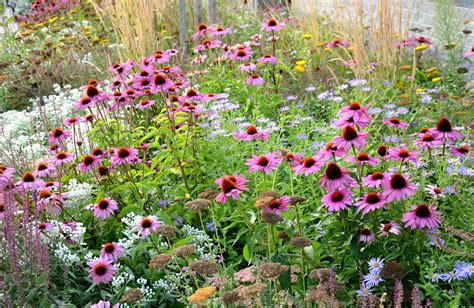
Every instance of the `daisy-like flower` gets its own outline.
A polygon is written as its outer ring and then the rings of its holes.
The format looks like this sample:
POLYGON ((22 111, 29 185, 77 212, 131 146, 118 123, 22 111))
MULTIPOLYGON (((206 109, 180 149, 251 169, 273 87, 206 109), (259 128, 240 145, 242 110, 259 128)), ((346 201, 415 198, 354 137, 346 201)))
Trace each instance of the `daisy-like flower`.
POLYGON ((77 123, 83 122, 86 120, 82 117, 69 117, 64 120, 63 124, 67 126, 70 126, 77 123))
POLYGON ((359 241, 362 242, 367 242, 365 243, 371 242, 375 240, 375 235, 372 233, 370 229, 365 228, 361 230, 359 236, 359 241))
POLYGON ((332 141, 336 147, 344 148, 347 152, 352 145, 357 149, 359 149, 366 146, 366 138, 371 134, 363 132, 358 132, 351 126, 346 126, 342 131, 342 135, 340 136, 334 137, 332 141))
POLYGON ((388 153, 388 148, 384 145, 380 145, 377 149, 377 154, 382 157, 385 157, 388 153))
POLYGON ((351 204, 352 202, 352 198, 351 193, 349 190, 345 189, 340 189, 342 190, 336 190, 325 195, 323 197, 321 200, 322 202, 322 206, 327 207, 329 212, 339 211, 347 209, 347 206, 351 204))
POLYGON ((149 60, 155 63, 162 64, 170 61, 170 54, 166 51, 158 50, 154 52, 154 55, 149 58, 149 60))
POLYGON ((270 64, 275 65, 277 64, 277 60, 275 56, 271 55, 272 54, 264 53, 262 57, 258 59, 258 63, 262 64, 265 63, 272 63, 270 64))
POLYGON ((112 265, 112 261, 104 258, 100 258, 88 263, 89 267, 90 267, 89 271, 89 275, 92 279, 94 284, 106 283, 110 282, 113 278, 116 271, 116 268, 112 265))
POLYGON ((64 130, 60 128, 56 128, 51 131, 50 130, 48 141, 50 144, 57 143, 58 143, 70 137, 70 133, 68 131, 64 131, 64 130))
POLYGON ((42 177, 51 176, 51 173, 56 171, 56 168, 52 164, 44 162, 41 162, 37 164, 36 168, 33 172, 33 175, 36 176, 42 177))
POLYGON ((470 151, 470 147, 467 145, 463 145, 459 147, 452 147, 451 149, 451 153, 456 156, 465 157, 467 157, 470 151))
POLYGON ((109 162, 113 165, 121 165, 127 163, 134 163, 138 161, 139 161, 138 154, 138 150, 133 148, 119 147, 114 153, 111 157, 109 162))
POLYGON ((401 161, 405 162, 407 161, 411 161, 415 164, 419 163, 417 156, 420 153, 414 151, 410 152, 409 149, 396 147, 391 149, 388 152, 387 158, 390 158, 397 161, 401 161))
POLYGON ((235 200, 240 199, 240 192, 248 190, 245 183, 249 182, 245 178, 235 175, 231 176, 225 176, 216 180, 215 183, 220 186, 221 191, 215 198, 217 202, 221 203, 225 203, 230 196, 235 200))
POLYGON ((247 129, 243 132, 235 132, 234 135, 237 140, 243 140, 248 141, 257 140, 266 141, 268 140, 269 132, 263 130, 259 130, 258 128, 253 125, 249 125, 247 129))
POLYGON ((331 191, 342 188, 349 188, 355 185, 355 180, 347 175, 347 170, 343 168, 340 168, 337 164, 333 163, 329 163, 326 168, 323 176, 320 182, 321 186, 326 188, 329 191, 331 191))
POLYGON ((248 61, 250 58, 252 54, 252 52, 247 48, 242 46, 242 48, 237 48, 232 55, 231 58, 235 60, 242 61, 248 61))
POLYGON ((127 76, 130 72, 134 65, 133 61, 130 60, 126 62, 119 64, 115 64, 111 65, 108 69, 108 71, 115 74, 115 75, 114 79, 123 80, 125 80, 127 76))
POLYGON ((312 157, 309 157, 301 159, 299 164, 293 164, 292 168, 295 172, 296 176, 302 173, 306 176, 307 176, 314 173, 318 171, 323 164, 324 162, 312 157))
POLYGON ((251 85, 258 86, 264 84, 265 80, 257 74, 251 74, 253 75, 249 75, 246 82, 248 84, 246 85, 251 85))
POLYGON ((290 163, 291 166, 294 167, 301 164, 301 160, 303 156, 303 154, 297 154, 289 153, 285 151, 281 152, 284 156, 283 160, 284 160, 290 163))
POLYGON ((266 173, 266 174, 270 174, 271 170, 275 170, 277 169, 279 164, 282 160, 283 159, 277 157, 277 153, 272 152, 261 156, 253 155, 253 157, 252 158, 247 160, 246 165, 250 166, 248 172, 262 171, 266 173))
POLYGON ((120 257, 123 249, 121 246, 114 242, 110 242, 105 244, 100 252, 100 257, 108 260, 115 261, 120 257))
POLYGON ((142 99, 136 106, 137 108, 142 110, 150 107, 155 104, 155 102, 154 100, 142 99))
POLYGON ((78 164, 77 168, 84 173, 94 168, 98 165, 100 164, 100 158, 98 158, 92 155, 85 155, 83 158, 82 162, 78 164))
POLYGON ((164 92, 170 88, 174 85, 173 81, 166 76, 165 74, 159 73, 153 77, 153 81, 151 89, 155 92, 164 92))
POLYGON ((103 149, 98 148, 94 148, 92 151, 92 156, 93 156, 98 159, 102 159, 107 153, 102 150, 103 149))
POLYGON ((2 165, 0 165, 0 190, 4 189, 7 186, 11 184, 12 184, 13 179, 13 175, 16 169, 2 165))
POLYGON ((288 206, 290 203, 290 197, 286 196, 283 196, 278 199, 271 201, 267 208, 268 212, 272 212, 280 216, 281 216, 283 211, 288 211, 288 206))
POLYGON ((373 273, 378 273, 383 269, 384 265, 384 260, 381 258, 371 258, 369 262, 368 261, 369 271, 373 273))
POLYGON ((336 146, 335 147, 333 142, 330 142, 318 152, 317 157, 319 160, 326 161, 333 155, 337 157, 342 157, 345 153, 346 151, 342 148, 336 146))
POLYGON ((363 214, 364 215, 365 215, 370 212, 381 208, 386 208, 385 203, 385 201, 382 196, 378 194, 375 192, 370 192, 364 196, 361 201, 360 201, 354 204, 356 205, 363 214))
POLYGON ((269 32, 277 32, 285 28, 285 24, 284 23, 280 23, 274 18, 270 18, 269 20, 261 25, 262 31, 269 32))
POLYGON ((351 102, 350 105, 346 106, 342 108, 338 111, 338 115, 343 118, 347 119, 352 117, 355 122, 357 122, 359 118, 359 117, 364 116, 368 117, 368 113, 367 106, 362 106, 357 102, 351 102))
POLYGON ((49 159, 54 165, 59 166, 66 164, 70 164, 75 159, 75 155, 73 153, 65 152, 61 151, 56 154, 49 159))
POLYGON ((400 235, 401 231, 401 228, 399 224, 393 221, 386 223, 381 223, 379 229, 379 235, 383 237, 386 236, 387 236, 391 233, 396 235, 400 235))
POLYGON ((232 33, 232 28, 224 28, 220 26, 217 26, 211 33, 212 36, 219 37, 228 35, 232 33))
POLYGON ((108 218, 112 213, 118 209, 118 205, 116 201, 109 198, 102 198, 95 204, 92 207, 94 215, 95 216, 99 218, 104 219, 108 218))
POLYGON ((101 300, 95 304, 91 305, 90 308, 119 308, 119 304, 116 304, 114 305, 108 301, 105 301, 101 300))
POLYGON ((382 122, 385 124, 387 124, 392 127, 396 128, 405 129, 408 125, 408 123, 402 122, 400 119, 396 118, 392 118, 390 119, 386 119, 382 122))
POLYGON ((204 23, 200 23, 197 27, 197 32, 192 35, 193 39, 196 39, 200 37, 206 37, 206 34, 209 32, 213 31, 214 29, 211 27, 208 28, 204 23))
POLYGON ((52 224, 45 222, 39 222, 37 228, 38 226, 38 229, 42 232, 47 232, 52 230, 53 228, 52 224))
POLYGON ((381 195, 385 198, 386 202, 391 202, 395 200, 403 200, 412 196, 417 188, 418 187, 410 183, 408 178, 399 173, 394 173, 390 175, 389 181, 384 183, 384 191, 381 195))
POLYGON ((157 228, 157 227, 161 225, 161 222, 157 220, 158 219, 154 216, 143 217, 139 222, 138 220, 138 226, 140 233, 141 237, 143 238, 147 237, 150 233, 151 231, 156 232, 157 228))
POLYGON ((376 171, 378 172, 374 172, 370 175, 362 178, 363 185, 368 187, 371 188, 378 188, 382 187, 385 183, 389 181, 388 176, 383 174, 383 173, 376 171))
POLYGON ((373 294, 371 292, 370 289, 371 288, 369 288, 364 284, 363 283, 358 291, 357 289, 357 292, 358 296, 363 297, 367 297, 373 294))
POLYGON ((339 127, 343 129, 347 126, 356 126, 360 128, 364 128, 365 127, 369 124, 372 119, 371 117, 364 115, 359 115, 361 116, 355 118, 353 117, 342 117, 342 118, 335 121, 334 122, 335 126, 339 127))
POLYGON ((363 276, 364 283, 369 287, 377 286, 380 282, 384 281, 381 277, 379 272, 371 272, 368 274, 363 276))
POLYGON ((257 70, 257 66, 254 64, 250 62, 246 62, 239 66, 239 70, 242 72, 250 72, 248 73, 256 72, 257 70))
POLYGON ((445 198, 445 196, 443 193, 443 191, 439 186, 435 185, 426 185, 425 190, 426 191, 433 196, 434 199, 441 198, 445 198))
POLYGON ((365 164, 372 165, 370 166, 376 165, 379 163, 379 159, 370 156, 366 153, 362 152, 358 154, 357 158, 352 156, 349 156, 345 159, 350 162, 355 163, 357 159, 357 164, 361 167, 365 164))
POLYGON ((418 145, 423 148, 428 148, 434 147, 443 143, 443 140, 440 138, 430 133, 426 133, 418 139, 413 142, 413 143, 418 145))
POLYGON ((458 131, 452 128, 451 122, 445 117, 442 117, 437 124, 436 127, 429 130, 431 132, 443 139, 447 138, 451 141, 454 142, 455 140, 462 139, 463 135, 458 131))
POLYGON ((207 55, 202 55, 195 57, 191 62, 192 65, 197 65, 202 63, 207 59, 207 55))
POLYGON ((79 109, 85 109, 89 108, 93 106, 97 103, 96 101, 91 99, 91 98, 87 96, 82 98, 74 104, 74 108, 79 109))
POLYGON ((412 211, 403 214, 402 220, 405 224, 406 228, 410 227, 412 229, 418 228, 419 229, 427 228, 432 229, 439 227, 440 221, 439 216, 442 214, 436 210, 436 206, 431 207, 426 204, 421 204, 417 206, 413 204, 411 207, 412 211))
POLYGON ((14 185, 19 186, 26 190, 32 189, 30 190, 38 190, 39 188, 44 186, 44 181, 40 179, 35 178, 35 176, 30 172, 25 172, 22 176, 20 180, 14 185))
POLYGON ((335 40, 330 42, 325 45, 324 46, 328 48, 342 47, 346 48, 349 47, 349 42, 343 40, 337 39, 335 40))

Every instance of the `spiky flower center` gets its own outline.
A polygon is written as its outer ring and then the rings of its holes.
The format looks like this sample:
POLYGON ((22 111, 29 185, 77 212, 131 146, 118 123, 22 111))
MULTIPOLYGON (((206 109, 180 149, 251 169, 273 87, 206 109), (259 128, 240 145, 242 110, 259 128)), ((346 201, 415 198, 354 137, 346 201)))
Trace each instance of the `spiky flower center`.
POLYGON ((331 195, 331 200, 334 202, 339 202, 343 200, 344 196, 341 192, 338 191, 334 191, 331 195))
POLYGON ((371 235, 371 231, 370 230, 365 228, 366 229, 363 229, 361 230, 361 234, 365 236, 369 236, 371 235))
POLYGON ((349 105, 349 109, 353 111, 355 111, 361 109, 361 105, 357 102, 353 102, 349 105))
POLYGON ((166 83, 166 76, 163 74, 156 74, 154 77, 154 81, 153 79, 154 84, 158 86, 162 85, 166 83))
POLYGON ((46 163, 42 162, 43 163, 38 164, 37 169, 38 171, 42 171, 48 169, 48 167, 46 163))
POLYGON ((357 160, 360 161, 369 161, 369 157, 368 154, 364 153, 360 153, 357 157, 357 160))
POLYGON ((402 189, 406 187, 407 186, 407 182, 405 178, 402 174, 396 173, 394 174, 393 174, 390 180, 390 184, 392 189, 402 189))
POLYGON ((67 154, 64 152, 59 152, 58 154, 57 152, 56 158, 60 160, 63 160, 67 158, 67 154))
POLYGON ((83 159, 83 161, 84 165, 89 166, 93 164, 95 160, 93 156, 89 155, 85 155, 83 159))
POLYGON ((374 192, 370 192, 367 196, 366 198, 366 202, 369 204, 375 204, 379 202, 381 200, 378 194, 374 192))
POLYGON ((277 25, 277 21, 273 18, 272 17, 269 21, 268 19, 268 26, 273 27, 277 25))
POLYGON ((436 128, 441 132, 451 132, 452 130, 452 126, 449 120, 445 117, 442 117, 437 124, 436 128))
POLYGON ((230 193, 233 190, 237 188, 236 182, 231 179, 230 180, 230 176, 229 178, 225 178, 222 180, 221 189, 224 194, 230 193))
POLYGON ((105 199, 102 199, 98 201, 98 205, 99 209, 105 210, 106 209, 109 207, 109 201, 105 199))
POLYGON ((43 199, 48 198, 52 195, 50 191, 43 189, 44 190, 40 190, 38 195, 39 199, 43 199))
POLYGON ((431 212, 429 206, 425 204, 419 204, 415 210, 415 213, 417 217, 422 218, 427 218, 431 216, 431 212))
POLYGON ((115 250, 115 246, 111 243, 106 243, 104 246, 104 250, 106 253, 110 253, 109 254, 114 252, 115 250))
POLYGON ((372 175, 372 180, 380 180, 384 178, 384 175, 380 172, 374 172, 372 175))
POLYGON ((467 146, 462 146, 457 148, 458 152, 462 153, 463 154, 467 154, 469 151, 469 147, 467 146))
POLYGON ((390 119, 390 122, 395 125, 399 125, 401 123, 399 119, 397 118, 394 118, 390 119))
POLYGON ((337 164, 333 163, 329 163, 325 171, 327 178, 331 180, 336 180, 341 178, 343 174, 341 169, 337 164))
POLYGON ((126 158, 130 155, 130 151, 126 148, 122 147, 120 147, 117 152, 118 156, 118 157, 123 159, 126 158))
POLYGON ((280 206, 281 205, 279 201, 275 199, 276 200, 271 201, 269 205, 269 208, 272 209, 278 209, 280 206))
POLYGON ((262 157, 259 157, 257 161, 257 165, 264 167, 268 166, 269 162, 270 163, 269 159, 265 156, 260 156, 262 157))
POLYGON ((307 158, 303 160, 303 164, 305 168, 309 168, 316 164, 315 158, 314 160, 312 157, 308 157, 310 158, 307 158))
POLYGON ((410 156, 409 151, 405 149, 401 149, 398 153, 398 157, 402 158, 404 159, 409 157, 410 156))
POLYGON ((99 94, 99 90, 93 85, 89 85, 86 90, 86 92, 87 96, 92 97, 97 96, 99 94))
POLYGON ((425 142, 430 142, 436 139, 434 137, 432 134, 426 133, 428 134, 426 134, 422 137, 422 141, 425 142))
POLYGON ((356 130, 351 126, 346 126, 343 130, 342 134, 343 138, 347 141, 350 141, 356 139, 358 136, 358 134, 356 130))
POLYGON ((246 133, 246 134, 250 135, 254 135, 258 133, 258 131, 256 127, 252 125, 251 125, 247 128, 246 133))
POLYGON ((25 172, 22 177, 22 181, 28 183, 30 183, 35 181, 35 179, 34 175, 30 172, 25 172))
POLYGON ((107 265, 102 263, 99 263, 95 265, 93 269, 95 274, 99 276, 102 276, 106 274, 107 270, 107 265))
POLYGON ((383 145, 382 145, 378 147, 377 152, 381 157, 384 157, 387 153, 387 147, 383 145))
POLYGON ((53 134, 54 138, 57 138, 61 137, 64 133, 64 131, 63 130, 59 128, 55 128, 52 132, 52 136, 53 134))

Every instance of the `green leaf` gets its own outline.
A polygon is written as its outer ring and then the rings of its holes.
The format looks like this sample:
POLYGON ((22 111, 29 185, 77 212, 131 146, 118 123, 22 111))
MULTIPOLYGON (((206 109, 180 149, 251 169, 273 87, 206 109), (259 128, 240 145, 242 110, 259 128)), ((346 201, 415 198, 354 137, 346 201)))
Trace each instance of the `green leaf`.
POLYGON ((249 245, 248 247, 247 243, 244 247, 243 251, 243 255, 244 259, 248 262, 250 259, 249 245))

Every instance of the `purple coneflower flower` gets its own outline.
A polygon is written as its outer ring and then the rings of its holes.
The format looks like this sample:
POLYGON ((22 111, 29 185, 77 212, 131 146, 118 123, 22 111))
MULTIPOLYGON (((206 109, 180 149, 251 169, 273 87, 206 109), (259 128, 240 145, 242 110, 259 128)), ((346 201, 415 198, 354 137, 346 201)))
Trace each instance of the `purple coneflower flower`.
POLYGON ((165 74, 159 73, 153 77, 153 81, 151 89, 155 92, 164 92, 170 88, 174 85, 173 81, 168 78, 165 74))
POLYGON ((89 271, 89 275, 92 279, 94 284, 107 283, 112 280, 115 273, 116 269, 112 264, 112 261, 102 258, 98 259, 88 263, 89 267, 90 267, 89 271))
POLYGON ((442 138, 439 138, 434 135, 430 133, 426 133, 418 139, 413 142, 413 143, 418 145, 423 148, 429 148, 434 147, 443 143, 443 142, 442 138))
POLYGON ((115 74, 115 75, 114 79, 125 80, 127 76, 133 67, 134 63, 130 60, 126 62, 119 64, 115 64, 111 65, 108 69, 108 71, 115 74))
POLYGON ((161 225, 161 221, 160 223, 155 216, 149 216, 141 219, 138 223, 138 229, 139 227, 141 237, 143 238, 147 237, 150 233, 150 231, 156 232, 157 228, 157 227, 161 225))
POLYGON ((0 165, 0 190, 4 189, 7 186, 11 184, 12 184, 13 179, 13 175, 16 169, 2 165, 0 165))
POLYGON ((72 153, 67 152, 63 152, 61 151, 56 154, 49 159, 54 165, 59 166, 66 164, 70 164, 75 158, 75 155, 72 153))
POLYGON ((365 164, 372 165, 370 166, 376 165, 379 163, 379 159, 370 156, 366 153, 363 152, 359 153, 357 157, 349 156, 345 159, 348 161, 354 163, 357 161, 358 166, 361 167, 365 164))
POLYGON ((359 149, 366 146, 366 138, 371 134, 363 132, 358 132, 351 126, 346 126, 342 131, 342 135, 333 138, 332 142, 334 143, 334 146, 344 148, 347 152, 352 145, 357 149, 359 149))
POLYGON ((117 202, 109 198, 102 198, 95 204, 92 207, 94 215, 95 216, 99 218, 104 219, 108 218, 112 213, 118 209, 118 205, 117 202))
POLYGON ((257 68, 258 67, 254 64, 250 62, 246 62, 239 66, 239 70, 242 72, 256 72, 257 68))
POLYGON ((317 157, 319 159, 323 161, 326 161, 333 155, 337 157, 341 157, 346 153, 345 149, 336 146, 335 147, 333 142, 330 142, 318 152, 317 157))
POLYGON ((270 18, 267 22, 262 24, 261 27, 262 31, 269 32, 277 32, 285 28, 285 24, 284 23, 280 23, 274 18, 270 18))
POLYGON ((386 202, 391 202, 394 200, 403 200, 407 198, 412 196, 417 188, 418 187, 410 183, 408 178, 399 173, 393 173, 390 176, 390 180, 384 183, 384 191, 381 195, 385 198, 386 202))
POLYGON ((277 61, 276 57, 272 56, 271 54, 265 53, 262 57, 258 59, 258 63, 270 63, 274 65, 278 64, 277 63, 277 61))
POLYGON ((278 199, 271 201, 267 209, 269 211, 267 212, 272 212, 280 216, 282 215, 282 211, 288 211, 288 206, 290 203, 290 197, 286 196, 283 196, 278 199))
POLYGON ((51 176, 51 172, 55 172, 56 170, 56 168, 52 164, 44 162, 39 162, 35 170, 32 175, 42 177, 51 176))
POLYGON ((371 175, 362 178, 363 185, 364 185, 370 188, 379 188, 381 187, 389 180, 387 176, 380 172, 376 171, 377 172, 373 172, 371 175))
POLYGON ((253 85, 256 86, 261 85, 265 82, 264 79, 257 74, 251 74, 253 75, 249 75, 246 82, 248 86, 249 85, 253 85))
POLYGON ((64 129, 58 128, 54 128, 49 134, 48 142, 51 144, 55 143, 59 143, 59 142, 64 140, 70 137, 70 133, 67 131, 62 130, 64 129))
POLYGON ((386 124, 387 124, 392 127, 396 128, 405 129, 408 125, 408 123, 403 122, 397 118, 394 118, 390 119, 386 119, 382 122, 386 124))
POLYGON ((90 308, 119 308, 119 304, 116 304, 114 305, 108 301, 105 301, 101 300, 95 304, 91 305, 90 308))
POLYGON ((420 163, 417 157, 419 153, 414 151, 410 152, 408 149, 404 148, 394 147, 396 148, 389 149, 388 152, 387 158, 390 158, 397 161, 403 161, 403 162, 407 161, 411 161, 416 164, 420 163))
POLYGON ((351 193, 349 190, 345 189, 340 189, 342 190, 336 190, 327 194, 323 196, 322 200, 322 205, 323 207, 327 207, 330 212, 338 211, 347 209, 347 206, 351 204, 352 202, 352 198, 351 193))
POLYGON ((266 141, 268 140, 269 132, 263 130, 259 130, 253 125, 249 125, 247 129, 243 132, 235 132, 234 135, 237 140, 244 140, 248 141, 257 140, 266 141))
POLYGON ((20 186, 26 190, 30 189, 33 190, 37 190, 45 184, 43 180, 35 178, 35 176, 30 172, 26 172, 22 175, 21 179, 14 185, 20 186))
POLYGON ((439 186, 435 185, 426 185, 425 190, 426 191, 431 195, 432 195, 434 199, 437 199, 438 197, 443 198, 445 198, 445 196, 443 193, 443 191, 439 186))
POLYGON ((323 177, 321 178, 320 185, 326 188, 329 192, 343 187, 347 188, 351 187, 355 185, 355 180, 347 175, 347 170, 343 168, 340 168, 337 164, 333 163, 329 163, 326 168, 323 177))
POLYGON ((123 249, 121 246, 114 242, 110 242, 112 243, 107 243, 105 244, 100 252, 100 257, 108 260, 115 261, 121 256, 121 253, 123 249))
POLYGON ((378 194, 375 192, 370 192, 364 196, 362 200, 354 204, 359 208, 359 210, 365 215, 371 211, 373 211, 382 208, 386 208, 385 203, 385 201, 382 196, 378 194))
POLYGON ((367 106, 362 106, 357 102, 351 102, 351 104, 342 108, 338 111, 338 115, 343 118, 347 119, 353 117, 354 121, 358 121, 359 117, 364 116, 368 116, 367 106))
POLYGON ((52 224, 45 222, 39 222, 37 228, 38 226, 38 229, 42 232, 46 232, 51 231, 53 227, 52 224))
POLYGON ((412 211, 403 214, 402 221, 405 222, 405 227, 409 227, 412 229, 416 228, 421 229, 426 228, 433 229, 438 227, 440 223, 439 216, 442 214, 436 210, 436 206, 431 207, 426 204, 421 204, 417 206, 415 205, 411 205, 412 211))
POLYGON ((63 123, 67 126, 70 126, 77 123, 83 122, 86 120, 82 117, 68 117, 70 118, 66 118, 63 123))
POLYGON ((383 237, 388 235, 391 233, 396 235, 400 235, 401 231, 401 228, 399 224, 393 221, 391 222, 385 223, 381 223, 380 226, 379 231, 379 235, 383 237))
POLYGON ((463 137, 463 135, 459 132, 457 130, 453 129, 451 123, 446 117, 442 117, 437 124, 436 127, 429 130, 431 132, 443 139, 447 138, 452 142, 456 140, 464 138, 463 137))
POLYGON ((365 228, 360 231, 359 240, 361 242, 371 242, 375 240, 375 236, 371 231, 370 229, 365 228))
POLYGON ((302 173, 306 176, 307 176, 314 173, 318 171, 323 164, 324 162, 316 159, 312 157, 306 157, 308 158, 301 159, 299 164, 295 163, 292 167, 292 168, 295 172, 296 176, 302 173))
POLYGON ((451 153, 456 156, 464 157, 468 157, 467 156, 470 151, 470 147, 467 145, 463 145, 459 147, 452 147, 451 149, 451 153))
POLYGON ((217 197, 215 198, 217 202, 221 203, 225 203, 228 197, 232 197, 235 201, 236 200, 240 199, 240 192, 248 190, 245 183, 249 181, 244 178, 236 175, 230 176, 225 176, 216 180, 215 183, 220 186, 221 191, 217 197))
POLYGON ((119 147, 114 153, 110 159, 110 163, 113 165, 121 165, 127 163, 134 163, 138 161, 139 160, 138 155, 138 150, 133 148, 131 148, 119 147))
POLYGON ((266 174, 270 174, 271 170, 275 170, 279 167, 278 166, 282 159, 277 157, 277 154, 273 152, 260 156, 255 155, 254 154, 252 158, 247 160, 246 165, 250 166, 248 172, 262 171, 266 173, 266 174))
POLYGON ((212 36, 220 37, 221 36, 225 36, 232 33, 232 28, 224 28, 220 26, 217 26, 211 33, 212 36))
POLYGON ((100 158, 90 155, 85 155, 81 163, 79 163, 77 168, 83 172, 85 173, 86 172, 94 168, 98 165, 100 164, 100 158))
POLYGON ((251 50, 243 46, 241 46, 235 50, 231 57, 234 60, 244 61, 248 61, 250 58, 252 54, 251 50))

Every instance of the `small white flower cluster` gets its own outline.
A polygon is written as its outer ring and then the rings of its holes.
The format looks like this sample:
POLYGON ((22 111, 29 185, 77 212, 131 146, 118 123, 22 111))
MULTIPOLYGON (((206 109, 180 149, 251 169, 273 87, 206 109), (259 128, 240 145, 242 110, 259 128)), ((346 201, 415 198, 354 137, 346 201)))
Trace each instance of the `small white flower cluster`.
POLYGON ((212 239, 203 231, 193 227, 185 224, 181 229, 184 233, 186 237, 193 237, 192 243, 196 245, 196 252, 200 257, 202 259, 215 259, 215 253, 211 250, 214 250, 212 239))
POLYGON ((51 220, 50 222, 52 226, 50 233, 53 237, 60 239, 64 241, 67 240, 75 242, 76 244, 83 245, 83 237, 86 231, 86 229, 81 222, 76 222, 74 227, 61 222, 55 220, 51 220))
POLYGON ((131 249, 136 241, 140 240, 140 236, 138 228, 138 222, 143 218, 139 215, 132 212, 127 215, 121 219, 126 226, 122 232, 125 237, 119 239, 117 243, 123 248, 123 253, 127 255, 127 251, 131 249))
POLYGON ((117 291, 127 284, 129 282, 134 280, 135 278, 134 274, 130 272, 125 271, 121 265, 122 264, 118 263, 114 265, 116 268, 116 274, 113 278, 112 282, 111 283, 115 291, 117 291))
POLYGON ((92 193, 94 189, 92 185, 88 183, 78 183, 76 178, 74 178, 69 181, 69 183, 65 185, 65 189, 68 191, 67 194, 66 206, 72 207, 73 206, 79 206, 81 207, 90 202, 91 200, 92 193))
POLYGON ((64 263, 64 264, 68 265, 72 265, 78 263, 81 261, 78 255, 72 252, 64 243, 58 242, 54 251, 54 255, 64 263))

